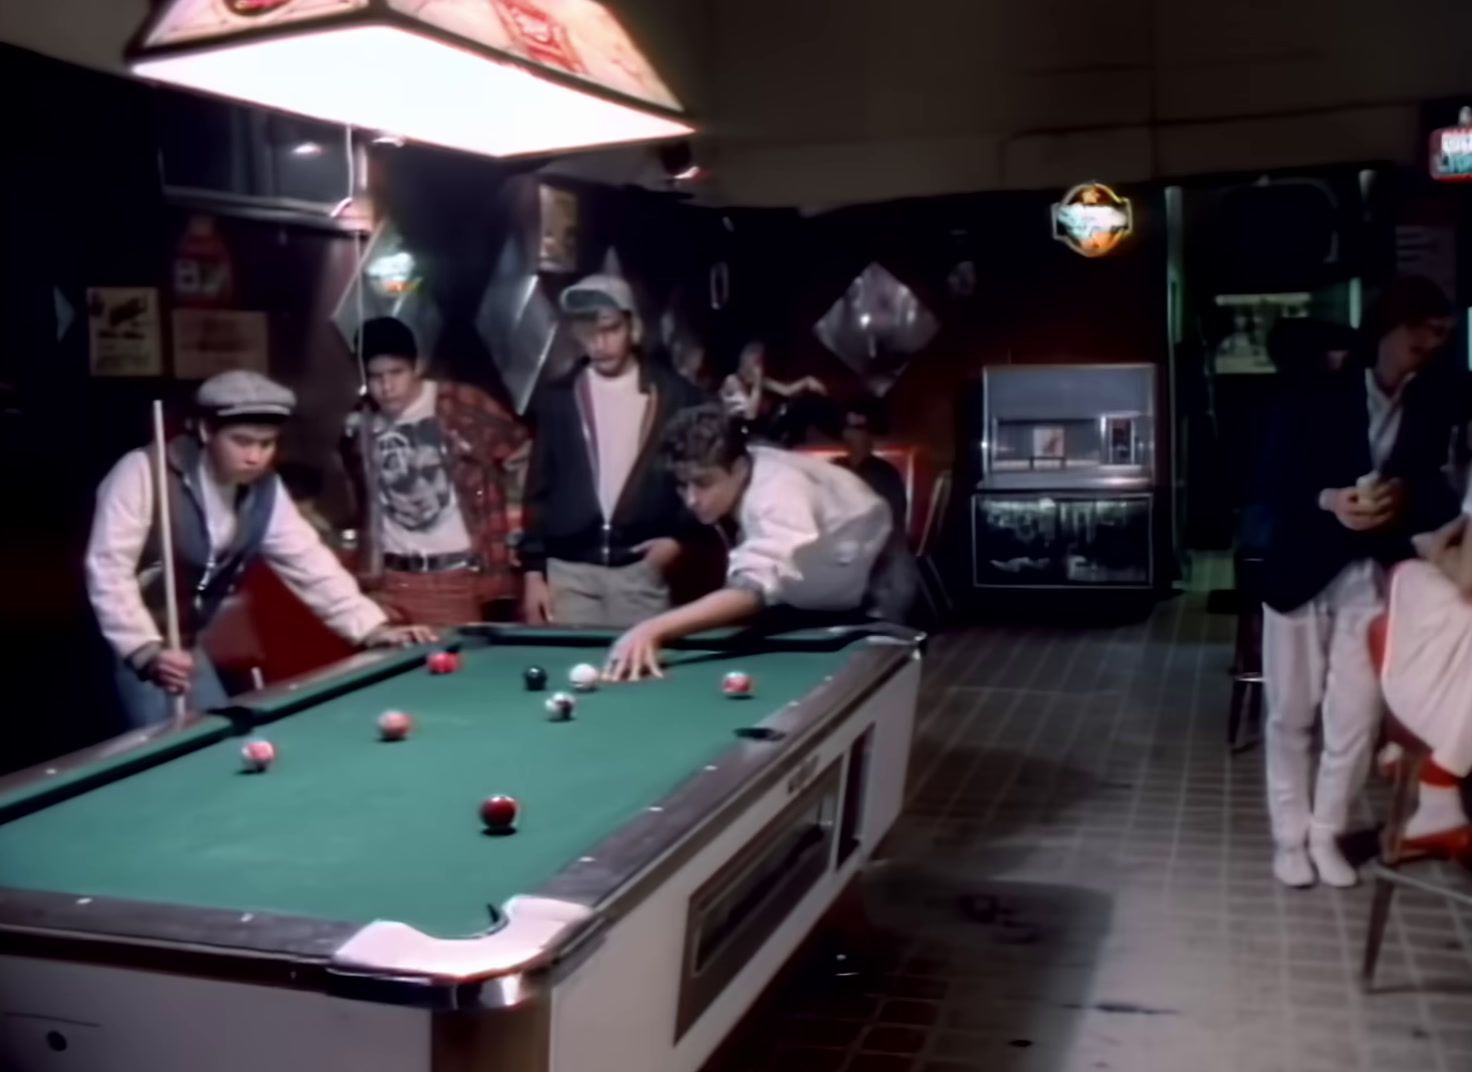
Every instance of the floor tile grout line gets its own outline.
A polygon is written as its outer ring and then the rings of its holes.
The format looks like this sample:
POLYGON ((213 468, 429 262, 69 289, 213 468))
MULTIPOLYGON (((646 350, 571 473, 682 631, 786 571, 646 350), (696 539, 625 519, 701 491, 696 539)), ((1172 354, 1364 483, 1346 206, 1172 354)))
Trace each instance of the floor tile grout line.
MULTIPOLYGON (((1420 1027, 1431 1043, 1430 1048, 1435 1059, 1437 1072, 1451 1072, 1446 1065, 1444 1050, 1432 1019, 1424 987, 1425 981, 1416 953, 1416 945, 1410 940, 1404 919, 1404 911, 1396 912, 1393 905, 1387 928, 1387 937, 1393 934, 1411 974, 1411 985, 1416 1007, 1420 1015, 1420 1027)), ((1399 898, 1404 910, 1407 891, 1402 891, 1399 898)))
MULTIPOLYGON (((1021 704, 1022 693, 1014 695, 1006 714, 998 719, 985 748, 977 750, 960 781, 940 815, 942 823, 952 819, 956 804, 975 776, 976 771, 987 754, 996 747, 1002 731, 1011 721, 1021 704)), ((1057 631, 1049 631, 1047 645, 1040 654, 1028 677, 1029 682, 1034 680, 1044 665, 1060 635, 1057 631)), ((993 795, 992 803, 982 822, 990 822, 995 818, 997 801, 1016 781, 1016 766, 1012 776, 1004 780, 993 795)), ((1039 719, 1040 724, 1047 719, 1039 719)))
MULTIPOLYGON (((1143 793, 1142 786, 1148 771, 1150 755, 1157 733, 1160 715, 1157 709, 1168 679, 1175 654, 1187 599, 1187 594, 1181 593, 1176 596, 1175 605, 1172 609, 1172 622, 1169 628, 1171 641, 1159 666, 1159 679, 1155 687, 1155 703, 1146 703, 1145 710, 1154 713, 1150 720, 1149 736, 1144 745, 1143 755, 1136 768, 1136 774, 1130 801, 1130 809, 1120 837, 1122 841, 1127 840, 1135 825, 1143 793)), ((1118 738, 1112 736, 1109 748, 1112 756, 1118 738)), ((1136 697, 1137 702, 1143 701, 1143 697, 1136 697)), ((1142 670, 1146 667, 1147 663, 1142 663, 1142 670)))
MULTIPOLYGON (((983 643, 973 645, 971 658, 966 667, 966 678, 970 678, 970 671, 980 664, 981 660, 991 649, 997 632, 989 632, 983 643)), ((915 733, 917 739, 927 733, 936 717, 940 704, 935 704, 923 717, 916 722, 915 733)), ((951 664, 955 658, 954 653, 965 649, 959 641, 951 646, 944 669, 938 666, 932 671, 938 679, 944 680, 943 674, 949 673, 951 664)), ((954 692, 958 686, 951 684, 945 686, 946 695, 954 692)))
MULTIPOLYGON (((973 702, 971 711, 964 719, 958 719, 956 724, 944 745, 940 748, 924 774, 915 780, 909 795, 910 800, 916 799, 938 769, 945 755, 953 751, 979 713, 986 698, 985 694, 979 694, 973 702)), ((1015 639, 1005 664, 1005 669, 1009 669, 1016 658, 1017 652, 1021 650, 1026 632, 1014 634, 1015 639)))
POLYGON ((1186 808, 1193 772, 1193 751, 1195 746, 1196 728, 1199 723, 1202 697, 1202 671, 1207 651, 1213 650, 1210 644, 1210 616, 1204 613, 1199 616, 1199 633, 1196 643, 1196 663, 1192 674, 1191 699, 1187 706, 1187 723, 1184 736, 1184 753, 1181 759, 1177 795, 1175 823, 1172 829, 1171 848, 1166 877, 1166 892, 1168 897, 1175 889, 1175 871, 1178 863, 1186 808))
MULTIPOLYGON (((1070 756, 1084 726, 1094 711, 1093 703, 1101 693, 1097 686, 1110 665, 1108 654, 1115 646, 1124 627, 1121 623, 1115 623, 1102 645, 1103 649, 1094 670, 1094 682, 1097 687, 1079 695, 1081 701, 1076 707, 1073 725, 1066 743, 1059 753, 1060 761, 1056 766, 1052 780, 1048 786, 1046 798, 1050 798, 1057 792, 1059 780, 1063 777, 1064 765, 1063 760, 1070 756)), ((1070 859, 1076 859, 1083 842, 1085 826, 1081 823, 1069 852, 1070 859)), ((1120 690, 1120 696, 1127 695, 1127 690, 1120 690)))

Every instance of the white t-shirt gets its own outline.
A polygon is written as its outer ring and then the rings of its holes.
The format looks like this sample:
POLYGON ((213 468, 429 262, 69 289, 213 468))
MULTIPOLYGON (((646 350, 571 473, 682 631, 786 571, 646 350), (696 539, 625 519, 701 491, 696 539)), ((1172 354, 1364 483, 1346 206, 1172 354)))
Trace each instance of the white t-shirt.
POLYGON ((402 555, 438 555, 470 552, 472 545, 455 492, 448 461, 449 451, 436 415, 437 383, 426 380, 417 399, 396 417, 374 416, 371 450, 381 511, 383 552, 402 555))
POLYGON ((641 435, 649 397, 640 390, 639 367, 632 361, 627 370, 617 377, 606 377, 590 369, 586 373, 592 407, 596 441, 598 498, 605 519, 611 518, 639 453, 641 435))

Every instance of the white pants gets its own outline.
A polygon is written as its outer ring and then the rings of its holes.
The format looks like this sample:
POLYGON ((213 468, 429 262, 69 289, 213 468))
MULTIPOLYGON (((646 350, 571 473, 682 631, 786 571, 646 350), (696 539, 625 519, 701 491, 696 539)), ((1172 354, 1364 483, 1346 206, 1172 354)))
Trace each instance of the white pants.
POLYGON ((1350 807, 1367 774, 1382 712, 1380 687, 1368 647, 1368 626, 1383 608, 1383 573, 1376 563, 1361 560, 1346 567, 1323 591, 1307 604, 1286 615, 1265 607, 1264 630, 1264 674, 1268 717, 1265 732, 1268 804, 1274 838, 1280 846, 1295 847, 1305 844, 1310 824, 1338 834, 1345 829, 1350 807), (1321 713, 1323 726, 1323 752, 1319 762, 1316 784, 1311 788, 1311 745, 1313 728, 1321 713))
POLYGON ((1434 749, 1431 757, 1441 768, 1464 779, 1472 770, 1472 606, 1438 568, 1424 561, 1409 561, 1397 567, 1391 581, 1389 631, 1383 679, 1384 694, 1394 716, 1434 749))

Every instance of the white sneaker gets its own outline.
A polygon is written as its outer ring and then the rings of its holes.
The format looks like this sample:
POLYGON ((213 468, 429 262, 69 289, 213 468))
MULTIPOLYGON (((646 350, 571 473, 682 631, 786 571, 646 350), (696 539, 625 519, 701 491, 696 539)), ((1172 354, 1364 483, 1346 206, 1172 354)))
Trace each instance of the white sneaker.
POLYGON ((1280 847, 1275 850, 1273 861, 1273 874, 1277 880, 1287 886, 1300 889, 1312 887, 1317 879, 1307 851, 1302 847, 1280 847))
POLYGON ((1339 846, 1337 834, 1327 829, 1315 827, 1309 831, 1308 854, 1320 880, 1334 888, 1349 888, 1358 884, 1358 876, 1356 870, 1345 858, 1339 846))

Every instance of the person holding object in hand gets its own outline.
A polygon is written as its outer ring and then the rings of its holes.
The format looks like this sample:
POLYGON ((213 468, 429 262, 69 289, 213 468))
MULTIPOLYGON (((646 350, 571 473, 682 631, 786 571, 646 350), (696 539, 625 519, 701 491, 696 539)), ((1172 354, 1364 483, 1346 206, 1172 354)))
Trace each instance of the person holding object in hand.
POLYGON ((1361 476, 1353 487, 1323 490, 1320 497, 1320 507, 1334 514, 1335 518, 1348 530, 1356 532, 1370 532, 1388 525, 1400 514, 1405 502, 1405 485, 1401 479, 1384 480, 1377 471, 1361 476))
POLYGON ((296 403, 292 391, 256 373, 237 369, 208 379, 196 392, 197 428, 168 442, 163 457, 173 563, 163 554, 157 516, 154 450, 145 447, 125 454, 100 485, 85 564, 88 594, 100 629, 114 656, 114 678, 124 716, 132 727, 165 721, 170 716, 170 698, 187 692, 190 710, 202 711, 223 705, 228 697, 207 655, 197 647, 198 639, 254 560, 264 560, 329 627, 349 641, 366 646, 395 646, 434 641, 434 632, 423 626, 392 627, 299 512, 274 471, 278 438, 296 403), (163 573, 171 564, 177 583, 182 646, 166 645, 163 624, 167 615, 163 573))
POLYGON ((1305 377, 1288 386, 1274 429, 1262 509, 1268 525, 1264 565, 1264 677, 1268 714, 1265 731, 1269 812, 1275 844, 1273 875, 1288 886, 1353 885, 1358 877, 1338 846, 1352 803, 1366 777, 1382 711, 1381 694, 1368 643, 1368 628, 1384 607, 1385 568, 1413 555, 1411 536, 1439 528, 1458 513, 1457 498, 1443 474, 1454 417, 1452 399, 1433 363, 1452 331, 1451 306, 1433 283, 1407 277, 1391 283, 1365 328, 1361 367, 1336 375, 1305 377), (1315 774, 1309 746, 1321 718, 1323 746, 1315 774))

